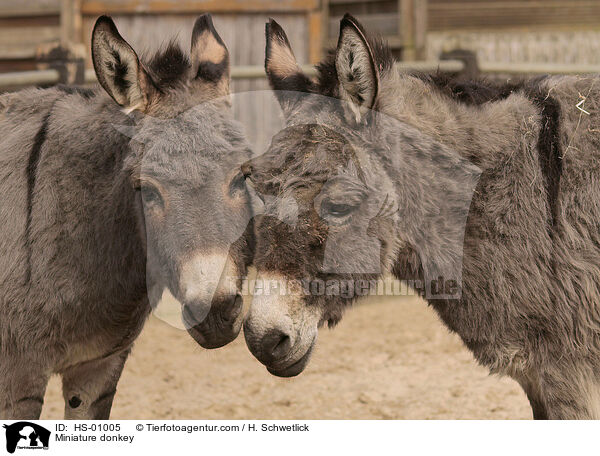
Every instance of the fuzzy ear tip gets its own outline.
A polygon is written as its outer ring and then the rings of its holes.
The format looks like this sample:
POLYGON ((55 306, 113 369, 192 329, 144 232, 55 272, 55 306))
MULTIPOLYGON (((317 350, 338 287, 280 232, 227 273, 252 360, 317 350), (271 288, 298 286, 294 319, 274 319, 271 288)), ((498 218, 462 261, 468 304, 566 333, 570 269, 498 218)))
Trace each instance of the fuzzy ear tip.
POLYGON ((359 23, 355 17, 348 13, 346 13, 340 21, 340 30, 343 30, 347 27, 351 27, 355 29, 360 28, 359 23))
POLYGON ((192 35, 192 47, 194 44, 203 33, 207 31, 215 37, 219 43, 224 47, 226 47, 216 29, 213 24, 212 15, 209 13, 205 13, 197 18, 193 28, 192 35))
POLYGON ((207 13, 204 13, 196 19, 193 29, 192 36, 192 40, 195 41, 203 32, 208 31, 214 35, 216 35, 216 31, 214 27, 211 14, 207 13))
POLYGON ((116 30, 116 27, 111 17, 106 15, 101 15, 96 21, 94 28, 94 33, 98 30, 103 30, 112 31, 116 30))
POLYGON ((276 38, 282 41, 286 42, 287 38, 285 33, 283 29, 273 18, 269 18, 269 20, 266 24, 266 32, 267 38, 276 38))
POLYGON ((212 29, 213 28, 213 24, 212 17, 210 13, 205 13, 203 14, 197 18, 194 27, 194 31, 200 32, 208 29, 212 29))

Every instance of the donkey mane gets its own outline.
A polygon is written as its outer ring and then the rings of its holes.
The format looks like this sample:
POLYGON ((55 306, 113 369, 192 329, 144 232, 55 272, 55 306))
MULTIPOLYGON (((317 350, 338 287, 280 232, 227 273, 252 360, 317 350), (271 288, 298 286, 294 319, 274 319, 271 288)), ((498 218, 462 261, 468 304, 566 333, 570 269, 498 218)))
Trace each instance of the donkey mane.
POLYGON ((180 84, 188 74, 188 70, 192 67, 188 56, 181 48, 174 38, 160 49, 149 59, 143 59, 148 61, 147 66, 152 76, 153 82, 160 88, 174 88, 180 84))
POLYGON ((515 92, 523 89, 527 86, 533 83, 530 81, 522 81, 499 83, 482 78, 478 79, 461 79, 438 71, 435 73, 411 72, 410 75, 429 85, 439 93, 457 102, 463 103, 467 105, 480 105, 489 102, 499 101, 505 99, 515 92))
POLYGON ((62 84, 58 84, 60 85, 55 86, 56 89, 68 95, 78 95, 86 99, 92 98, 96 93, 96 91, 90 88, 81 87, 77 86, 70 86, 62 84))

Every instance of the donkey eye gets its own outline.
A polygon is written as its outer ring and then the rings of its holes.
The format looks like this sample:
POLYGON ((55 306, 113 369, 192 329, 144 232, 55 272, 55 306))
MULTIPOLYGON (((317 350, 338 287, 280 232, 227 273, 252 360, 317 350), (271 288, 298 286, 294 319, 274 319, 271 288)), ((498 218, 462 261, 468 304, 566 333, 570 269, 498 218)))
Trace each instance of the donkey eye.
POLYGON ((329 202, 325 202, 323 206, 323 215, 327 217, 327 216, 331 217, 340 218, 347 216, 354 211, 355 207, 348 204, 341 204, 329 202))
POLYGON ((153 186, 149 185, 145 185, 140 188, 143 203, 148 206, 163 205, 163 201, 162 197, 159 191, 153 186))
POLYGON ((330 215, 337 216, 343 216, 347 215, 351 212, 353 208, 351 206, 343 204, 331 204, 328 208, 328 212, 330 215))

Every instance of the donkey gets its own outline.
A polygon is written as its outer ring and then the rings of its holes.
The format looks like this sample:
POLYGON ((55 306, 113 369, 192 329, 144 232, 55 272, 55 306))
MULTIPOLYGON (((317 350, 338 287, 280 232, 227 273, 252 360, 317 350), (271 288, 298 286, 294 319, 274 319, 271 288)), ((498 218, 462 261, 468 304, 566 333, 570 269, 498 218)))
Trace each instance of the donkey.
POLYGON ((352 16, 342 18, 337 50, 318 66, 318 79, 313 81, 300 71, 284 31, 273 20, 267 25, 266 72, 286 118, 286 128, 273 138, 269 151, 241 166, 249 184, 265 196, 265 213, 255 220, 255 263, 260 281, 295 284, 282 292, 256 293, 243 329, 249 349, 276 376, 298 375, 307 364, 321 324, 338 322, 346 306, 373 288, 372 280, 389 271, 398 279, 411 279, 448 328, 459 335, 478 361, 492 372, 512 377, 524 388, 536 419, 600 418, 600 168, 599 77, 548 76, 503 87, 476 81, 459 82, 397 71, 388 48, 375 37, 370 37, 352 16), (325 293, 305 283, 325 283, 325 293))
POLYGON ((205 14, 196 20, 191 40, 191 58, 172 42, 143 64, 109 17, 99 17, 92 34, 92 61, 102 90, 65 87, 26 90, 0 97, 0 165, 3 228, 0 238, 0 419, 38 419, 48 379, 53 373, 62 375, 66 419, 108 419, 123 365, 152 308, 166 286, 183 305, 183 316, 189 333, 201 346, 214 349, 236 338, 242 325, 240 283, 220 279, 242 277, 251 256, 250 244, 244 234, 252 210, 238 165, 252 156, 239 124, 234 120, 229 101, 229 53, 213 26, 211 17, 205 14))

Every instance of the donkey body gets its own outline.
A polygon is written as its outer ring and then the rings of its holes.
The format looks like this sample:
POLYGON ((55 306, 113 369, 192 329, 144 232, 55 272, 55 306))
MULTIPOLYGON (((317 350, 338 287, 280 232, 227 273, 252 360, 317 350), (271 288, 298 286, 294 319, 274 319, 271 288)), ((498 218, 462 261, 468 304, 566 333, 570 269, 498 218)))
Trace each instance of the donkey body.
MULTIPOLYGON (((38 419, 49 375, 62 374, 66 418, 108 419, 118 380, 129 352, 150 311, 166 286, 185 306, 190 334, 204 346, 219 346, 235 337, 241 325, 239 296, 220 292, 209 271, 219 275, 224 268, 243 268, 242 264, 202 264, 201 252, 214 259, 214 246, 225 243, 215 234, 231 224, 228 213, 246 220, 249 216, 242 192, 229 184, 227 170, 248 157, 248 149, 225 101, 196 105, 228 94, 228 55, 208 16, 202 16, 196 23, 192 40, 192 61, 172 44, 143 65, 108 17, 99 18, 93 36, 94 63, 99 80, 106 91, 59 87, 44 90, 32 89, 0 97, 0 189, 3 226, 0 247, 0 419, 38 419), (202 296, 197 285, 212 281, 215 300, 212 292, 202 296), (210 79, 201 76, 203 65, 214 69, 210 79), (207 195, 205 207, 197 200, 201 188, 207 195), (215 182, 205 178, 209 168, 215 182)), ((220 256, 227 256, 228 246, 222 246, 220 256)))
MULTIPOLYGON (((459 334, 476 359, 493 372, 511 376, 522 385, 531 403, 535 418, 600 418, 600 168, 599 77, 546 77, 510 86, 459 82, 397 72, 385 46, 368 36, 354 18, 347 16, 342 23, 337 53, 321 65, 319 81, 315 83, 301 74, 282 29, 272 21, 267 29, 267 72, 285 113, 288 127, 275 137, 268 153, 243 165, 244 174, 261 193, 279 196, 269 214, 285 214, 291 195, 298 206, 296 223, 286 223, 279 217, 264 215, 256 225, 256 265, 260 279, 369 280, 388 270, 400 279, 416 279, 422 284, 425 297, 449 328, 459 334), (324 271, 328 241, 339 239, 333 263, 358 263, 376 256, 382 269, 371 273, 324 271), (428 284, 440 274, 457 278, 450 293, 435 294, 428 284), (366 214, 370 220, 368 236, 361 239, 352 234, 366 214), (336 104, 312 101, 310 94, 326 95, 342 101, 336 104), (392 206, 384 215, 368 207, 392 206), (366 240, 378 239, 375 249, 366 240)), ((282 296, 256 297, 244 328, 249 349, 276 375, 297 375, 305 366, 316 339, 317 327, 325 322, 336 323, 350 300, 335 294, 315 296, 299 292, 282 296)))

